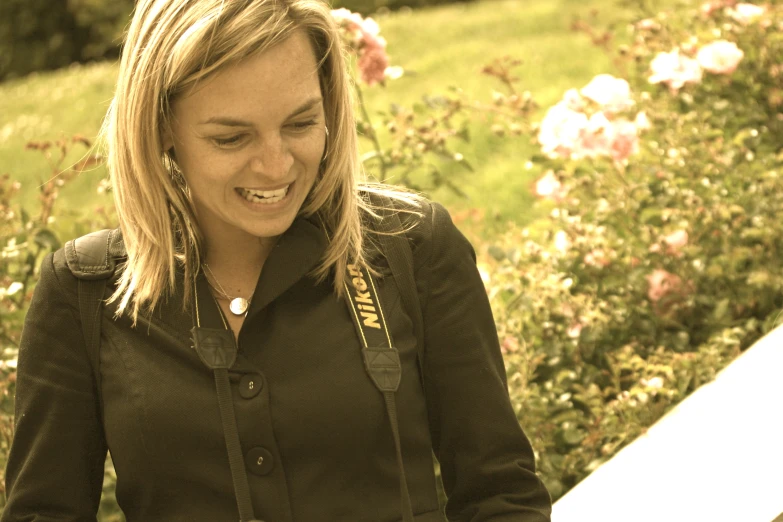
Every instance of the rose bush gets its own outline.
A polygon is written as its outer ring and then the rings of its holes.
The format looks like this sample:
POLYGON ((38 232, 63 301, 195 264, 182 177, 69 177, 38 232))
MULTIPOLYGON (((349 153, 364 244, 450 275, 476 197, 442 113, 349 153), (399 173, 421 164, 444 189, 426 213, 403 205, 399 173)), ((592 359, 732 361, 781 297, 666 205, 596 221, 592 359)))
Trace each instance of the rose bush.
POLYGON ((662 13, 631 25, 631 43, 617 48, 618 77, 601 74, 580 90, 572 89, 547 112, 531 138, 539 143, 542 152, 532 163, 544 173, 532 189, 553 208, 543 237, 533 238, 529 230, 513 229, 482 248, 481 261, 506 357, 511 396, 520 419, 533 438, 543 476, 555 499, 600 465, 779 322, 783 301, 781 267, 783 255, 783 125, 783 7, 723 1, 662 13))

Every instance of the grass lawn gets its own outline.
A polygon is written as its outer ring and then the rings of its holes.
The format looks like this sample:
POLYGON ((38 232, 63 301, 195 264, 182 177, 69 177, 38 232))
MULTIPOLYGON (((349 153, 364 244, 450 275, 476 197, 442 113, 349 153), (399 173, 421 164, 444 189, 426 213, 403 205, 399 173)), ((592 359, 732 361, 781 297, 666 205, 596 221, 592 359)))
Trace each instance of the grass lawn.
MULTIPOLYGON (((405 68, 409 74, 388 84, 387 88, 367 88, 365 94, 370 114, 387 109, 392 102, 408 106, 429 94, 445 93, 448 86, 459 86, 467 93, 488 101, 497 82, 479 73, 483 65, 505 55, 521 58, 524 64, 518 69, 522 89, 531 91, 535 99, 545 108, 557 101, 567 88, 583 86, 595 74, 612 71, 608 58, 590 43, 585 35, 570 32, 569 25, 573 17, 598 8, 600 20, 620 19, 621 14, 613 0, 485 0, 471 3, 376 16, 393 62, 405 68)), ((40 152, 23 150, 29 140, 51 140, 78 133, 90 138, 96 135, 112 95, 117 66, 111 62, 77 66, 0 84, 0 174, 8 174, 21 181, 24 200, 30 202, 41 182, 51 176, 51 170, 40 152)), ((523 168, 534 149, 524 137, 500 138, 490 134, 485 126, 475 125, 471 142, 460 150, 476 169, 474 175, 458 169, 450 174, 469 196, 466 201, 444 189, 435 190, 431 195, 456 211, 477 207, 485 210, 489 218, 483 226, 486 233, 508 220, 526 225, 547 210, 535 204, 529 192, 530 183, 541 173, 523 168)), ((60 208, 87 209, 108 199, 98 197, 95 187, 106 171, 99 169, 74 180, 61 194, 60 208)))

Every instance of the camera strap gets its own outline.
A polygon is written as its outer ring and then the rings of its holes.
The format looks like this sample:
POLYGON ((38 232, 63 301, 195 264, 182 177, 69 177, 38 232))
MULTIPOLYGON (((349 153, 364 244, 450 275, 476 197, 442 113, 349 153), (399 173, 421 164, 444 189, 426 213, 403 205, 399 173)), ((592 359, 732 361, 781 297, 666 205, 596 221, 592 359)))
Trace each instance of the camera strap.
MULTIPOLYGON (((348 264, 347 271, 348 278, 345 287, 350 314, 362 345, 362 354, 366 369, 375 386, 382 392, 392 431, 399 471, 403 522, 414 522, 413 513, 404 468, 396 409, 395 393, 401 380, 401 366, 398 350, 394 348, 373 278, 366 268, 348 264)), ((235 362, 238 350, 235 337, 225 320, 204 278, 198 278, 194 286, 194 326, 191 331, 195 348, 201 361, 214 373, 220 412, 226 442, 229 461, 241 522, 256 522, 250 497, 250 490, 238 432, 228 372, 235 362)))
POLYGON ((200 359, 214 374, 218 399, 218 403, 227 449, 230 468, 241 522, 263 522, 255 518, 250 495, 250 490, 238 432, 228 372, 235 362, 238 350, 236 340, 208 286, 206 278, 197 278, 194 287, 194 326, 191 331, 194 345, 200 359))
POLYGON ((383 394, 392 432, 398 464, 401 496, 401 508, 404 522, 414 522, 412 508, 404 468, 396 409, 395 393, 401 380, 401 366, 399 353, 392 343, 375 284, 368 269, 351 264, 347 264, 348 278, 345 287, 351 317, 362 344, 362 353, 366 370, 377 388, 383 394))

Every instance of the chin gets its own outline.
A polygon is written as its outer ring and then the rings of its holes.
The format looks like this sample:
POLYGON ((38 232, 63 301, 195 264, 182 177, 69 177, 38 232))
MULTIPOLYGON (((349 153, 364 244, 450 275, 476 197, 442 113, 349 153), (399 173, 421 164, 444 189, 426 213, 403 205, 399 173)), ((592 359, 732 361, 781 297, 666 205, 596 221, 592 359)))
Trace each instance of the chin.
POLYGON ((243 227, 246 232, 251 235, 259 238, 270 237, 277 237, 283 235, 291 226, 296 216, 296 214, 289 216, 282 216, 272 222, 260 223, 255 223, 249 226, 243 227))

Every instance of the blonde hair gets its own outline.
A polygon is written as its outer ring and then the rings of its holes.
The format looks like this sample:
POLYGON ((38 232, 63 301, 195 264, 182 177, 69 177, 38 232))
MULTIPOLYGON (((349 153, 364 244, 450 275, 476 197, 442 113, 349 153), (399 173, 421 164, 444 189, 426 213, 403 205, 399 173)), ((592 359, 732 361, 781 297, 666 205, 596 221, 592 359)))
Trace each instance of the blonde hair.
MULTIPOLYGON (((320 264, 312 273, 320 284, 333 272, 335 293, 343 296, 346 267, 349 260, 366 266, 366 236, 361 217, 362 210, 377 219, 368 194, 380 194, 407 203, 402 206, 414 212, 421 200, 415 193, 364 182, 358 157, 352 91, 337 27, 326 4, 320 0, 139 0, 124 43, 116 90, 102 133, 105 143, 118 218, 128 256, 111 301, 118 301, 118 316, 128 309, 135 323, 140 311, 151 313, 162 296, 175 290, 178 264, 184 268, 184 281, 191 281, 200 270, 203 241, 186 188, 171 157, 162 148, 162 138, 171 121, 171 103, 174 98, 222 68, 283 41, 299 28, 305 31, 315 52, 324 102, 326 124, 329 130, 325 160, 315 183, 300 212, 305 217, 318 213, 332 239, 320 264)), ((191 300, 189 284, 184 284, 184 307, 191 300)))

